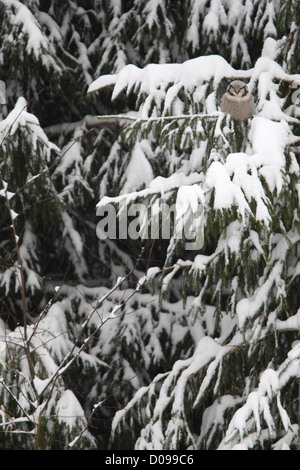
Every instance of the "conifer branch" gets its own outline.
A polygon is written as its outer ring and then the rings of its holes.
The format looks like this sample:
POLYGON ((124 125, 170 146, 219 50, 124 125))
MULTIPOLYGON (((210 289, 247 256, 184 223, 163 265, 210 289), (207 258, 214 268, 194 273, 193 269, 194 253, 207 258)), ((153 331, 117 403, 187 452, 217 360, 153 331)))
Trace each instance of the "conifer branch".
MULTIPOLYGON (((46 127, 44 130, 48 136, 54 138, 62 134, 67 135, 73 133, 78 128, 97 129, 106 126, 118 126, 122 124, 122 121, 135 123, 164 122, 178 120, 201 119, 213 120, 224 113, 218 112, 211 114, 202 113, 196 114, 152 117, 146 118, 140 118, 128 115, 88 115, 80 121, 58 124, 46 127)), ((300 125, 300 121, 296 121, 286 121, 292 125, 300 125)), ((280 121, 275 119, 274 119, 274 121, 280 121)))
MULTIPOLYGON (((248 80, 250 81, 252 77, 252 74, 245 72, 245 74, 237 75, 239 74, 229 76, 225 76, 221 79, 229 83, 234 80, 239 80, 243 81, 248 80)), ((272 79, 280 83, 281 82, 292 84, 300 85, 299 75, 296 75, 296 79, 287 76, 285 77, 278 77, 276 76, 272 79)), ((105 83, 90 91, 88 91, 88 94, 91 94, 107 88, 111 87, 115 85, 115 80, 111 79, 113 80, 109 83, 105 83)), ((169 85, 174 85, 174 81, 170 81, 169 85)))
POLYGON ((19 274, 21 295, 22 307, 23 320, 24 336, 24 341, 26 356, 30 373, 32 385, 34 390, 35 390, 33 382, 34 376, 35 376, 33 363, 30 350, 30 344, 27 337, 27 317, 26 294, 26 290, 22 257, 20 252, 19 237, 16 229, 15 220, 17 216, 12 209, 10 200, 14 196, 8 197, 7 190, 7 184, 3 182, 1 171, 0 173, 0 182, 2 183, 4 190, 4 195, 6 202, 11 221, 11 226, 13 234, 17 256, 18 268, 19 274))
POLYGON ((79 141, 95 129, 93 128, 90 129, 78 137, 74 139, 64 152, 63 152, 57 160, 55 160, 53 164, 48 167, 47 167, 42 171, 31 178, 21 187, 17 189, 13 195, 12 194, 11 199, 13 198, 21 192, 28 186, 36 180, 55 169, 55 167, 59 165, 63 158, 67 153, 73 146, 75 143, 79 141))
POLYGON ((9 134, 13 126, 25 109, 45 90, 45 88, 43 88, 31 98, 29 102, 24 105, 17 115, 14 120, 9 127, 7 131, 4 135, 1 142, 0 143, 0 149, 9 134))

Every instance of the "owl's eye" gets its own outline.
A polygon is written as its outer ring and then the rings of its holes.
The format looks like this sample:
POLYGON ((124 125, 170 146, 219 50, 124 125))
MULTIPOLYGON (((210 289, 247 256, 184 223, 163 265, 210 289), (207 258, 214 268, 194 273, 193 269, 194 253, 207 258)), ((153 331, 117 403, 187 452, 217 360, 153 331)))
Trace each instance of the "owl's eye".
POLYGON ((248 87, 244 86, 240 89, 240 92, 241 96, 245 96, 248 92, 247 88, 248 87))
POLYGON ((228 88, 227 87, 227 92, 232 96, 237 96, 241 97, 246 96, 248 92, 247 87, 246 85, 245 85, 241 87, 236 87, 231 84, 230 84, 228 88))

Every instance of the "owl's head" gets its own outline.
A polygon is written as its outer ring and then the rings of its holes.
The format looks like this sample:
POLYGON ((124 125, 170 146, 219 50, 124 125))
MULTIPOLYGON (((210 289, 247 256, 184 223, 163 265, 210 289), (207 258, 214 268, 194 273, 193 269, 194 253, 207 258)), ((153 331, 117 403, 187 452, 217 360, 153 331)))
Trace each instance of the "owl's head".
POLYGON ((239 80, 234 80, 228 86, 226 91, 232 96, 238 97, 241 98, 247 96, 249 93, 248 87, 247 86, 243 81, 239 80))

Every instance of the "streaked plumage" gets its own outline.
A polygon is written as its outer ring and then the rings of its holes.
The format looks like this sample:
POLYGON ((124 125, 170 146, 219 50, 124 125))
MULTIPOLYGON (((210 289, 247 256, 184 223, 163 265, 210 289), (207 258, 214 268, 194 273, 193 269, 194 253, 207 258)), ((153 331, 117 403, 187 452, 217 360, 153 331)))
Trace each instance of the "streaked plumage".
POLYGON ((231 82, 223 96, 221 102, 221 110, 225 113, 231 115, 232 119, 240 121, 243 121, 253 116, 254 108, 254 103, 253 98, 248 89, 247 85, 243 81, 235 80, 231 82))

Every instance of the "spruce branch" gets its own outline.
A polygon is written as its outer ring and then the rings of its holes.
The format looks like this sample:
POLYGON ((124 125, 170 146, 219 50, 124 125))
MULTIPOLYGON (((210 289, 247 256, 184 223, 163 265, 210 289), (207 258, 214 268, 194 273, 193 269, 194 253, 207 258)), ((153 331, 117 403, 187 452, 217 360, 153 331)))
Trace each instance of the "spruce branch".
MULTIPOLYGON (((240 75, 239 74, 228 76, 230 75, 222 77, 222 81, 226 81, 229 83, 234 80, 240 80, 242 81, 247 80, 251 81, 252 75, 250 72, 249 74, 245 73, 240 75)), ((273 79, 274 80, 280 83, 281 82, 292 84, 300 85, 299 74, 296 74, 294 79, 293 76, 280 77, 274 76, 273 79)), ((101 85, 96 88, 94 88, 86 93, 91 94, 115 85, 116 80, 113 76, 111 81, 101 85)), ((174 81, 170 81, 169 83, 170 85, 174 85, 174 81)))
POLYGON ((86 136, 95 129, 93 128, 87 131, 73 140, 69 146, 67 148, 53 164, 48 167, 47 167, 42 171, 31 178, 21 187, 17 189, 13 195, 12 194, 11 199, 13 198, 21 192, 31 184, 37 179, 50 172, 61 162, 63 158, 67 153, 73 146, 76 143, 86 136))
POLYGON ((43 88, 36 94, 31 98, 29 102, 24 105, 15 118, 9 127, 6 133, 3 137, 0 143, 0 149, 10 132, 13 127, 13 126, 25 109, 45 90, 45 88, 43 88))

